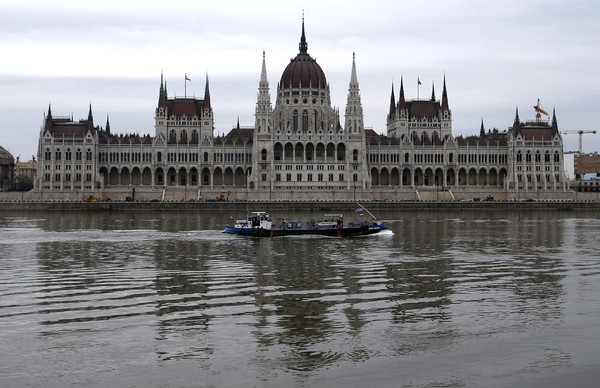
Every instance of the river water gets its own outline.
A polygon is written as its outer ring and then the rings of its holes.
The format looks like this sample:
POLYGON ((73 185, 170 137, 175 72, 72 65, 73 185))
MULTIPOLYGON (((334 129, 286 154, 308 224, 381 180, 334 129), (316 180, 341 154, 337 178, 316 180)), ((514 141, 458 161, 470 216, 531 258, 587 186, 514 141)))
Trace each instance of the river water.
MULTIPOLYGON (((293 237, 256 239, 225 235, 220 232, 229 219, 244 216, 223 211, 181 212, 2 212, 0 221, 0 387, 172 387, 510 387, 597 386, 600 375, 600 215, 577 212, 506 212, 502 211, 430 212, 397 211, 384 214, 391 232, 352 239, 293 237)), ((295 213, 297 219, 316 217, 309 213, 295 213)))

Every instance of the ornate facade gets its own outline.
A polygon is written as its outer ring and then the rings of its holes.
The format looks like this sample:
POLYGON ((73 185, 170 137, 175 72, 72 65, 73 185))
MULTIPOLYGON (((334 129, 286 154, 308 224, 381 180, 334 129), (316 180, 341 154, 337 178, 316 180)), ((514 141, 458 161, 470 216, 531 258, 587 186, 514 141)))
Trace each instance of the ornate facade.
POLYGON ((254 127, 236 127, 224 136, 214 136, 214 120, 208 78, 203 99, 188 97, 168 97, 166 84, 161 76, 158 102, 155 112, 155 136, 112 134, 108 117, 104 128, 94 125, 91 105, 87 119, 76 122, 67 117, 53 117, 50 106, 40 131, 36 189, 50 199, 93 195, 114 199, 132 198, 141 199, 187 200, 217 197, 244 200, 368 200, 459 199, 484 193, 493 194, 504 199, 524 198, 532 195, 558 197, 570 195, 563 165, 563 146, 554 111, 550 122, 540 120, 521 122, 517 111, 512 127, 507 131, 485 131, 482 121, 479 137, 453 137, 452 118, 445 78, 441 101, 436 99, 434 86, 430 98, 406 101, 402 79, 397 101, 393 86, 385 136, 365 127, 355 58, 353 54, 347 98, 343 119, 332 105, 329 87, 324 71, 309 54, 303 21, 298 54, 290 61, 277 84, 275 106, 272 106, 264 52, 255 110, 254 127))

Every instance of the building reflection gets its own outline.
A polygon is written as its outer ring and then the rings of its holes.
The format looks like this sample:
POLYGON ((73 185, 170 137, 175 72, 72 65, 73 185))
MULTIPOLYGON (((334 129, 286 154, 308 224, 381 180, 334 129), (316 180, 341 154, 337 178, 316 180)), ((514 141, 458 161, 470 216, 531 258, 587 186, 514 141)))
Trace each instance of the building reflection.
POLYGON ((536 322, 551 322, 563 314, 562 298, 565 273, 565 223, 568 216, 555 213, 460 213, 400 212, 391 214, 390 226, 395 235, 353 239, 300 238, 264 239, 231 238, 219 232, 230 216, 219 213, 176 213, 114 212, 39 217, 45 240, 34 245, 42 284, 39 300, 44 303, 64 302, 52 298, 70 298, 68 311, 58 314, 46 314, 45 325, 77 322, 77 328, 85 329, 87 323, 120 319, 141 319, 154 329, 153 348, 159 360, 200 359, 208 369, 212 360, 226 358, 238 345, 266 376, 276 370, 310 373, 344 361, 359 362, 385 354, 404 355, 446 346, 471 331, 479 333, 500 332, 536 322))

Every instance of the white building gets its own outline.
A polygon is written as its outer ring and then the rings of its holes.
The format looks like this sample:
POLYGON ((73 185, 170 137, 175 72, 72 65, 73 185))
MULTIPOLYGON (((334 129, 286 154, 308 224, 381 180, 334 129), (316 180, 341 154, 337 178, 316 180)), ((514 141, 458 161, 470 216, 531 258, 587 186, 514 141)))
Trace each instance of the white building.
POLYGON ((479 137, 453 137, 452 118, 445 78, 441 101, 436 99, 434 87, 430 98, 406 101, 402 79, 397 101, 393 87, 387 123, 387 135, 381 135, 365 127, 355 58, 352 59, 347 100, 343 118, 333 106, 325 73, 308 52, 308 45, 303 22, 299 51, 286 67, 276 88, 275 106, 272 105, 264 52, 258 87, 254 127, 243 128, 238 125, 223 137, 214 137, 214 114, 207 76, 204 99, 169 97, 162 76, 156 110, 154 136, 111 134, 108 118, 105 129, 94 125, 91 105, 87 120, 54 117, 49 108, 40 132, 36 189, 47 198, 73 198, 90 194, 106 198, 120 199, 137 194, 136 199, 183 199, 214 198, 224 192, 229 199, 252 200, 374 200, 456 199, 492 194, 500 199, 536 197, 566 198, 571 196, 563 166, 563 146, 554 111, 550 122, 542 121, 539 114, 535 121, 521 122, 517 111, 511 128, 507 131, 485 131, 483 121, 479 137))

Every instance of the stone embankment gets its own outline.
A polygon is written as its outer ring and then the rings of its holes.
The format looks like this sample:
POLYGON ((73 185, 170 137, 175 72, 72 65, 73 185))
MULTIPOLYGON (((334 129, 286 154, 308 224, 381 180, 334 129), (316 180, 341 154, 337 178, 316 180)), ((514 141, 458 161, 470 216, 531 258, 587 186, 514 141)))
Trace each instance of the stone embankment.
MULTIPOLYGON (((348 201, 311 201, 277 202, 254 201, 194 202, 159 201, 139 202, 112 201, 108 202, 60 201, 0 201, 0 211, 99 211, 122 210, 157 211, 224 210, 261 211, 296 211, 343 212, 354 211, 358 206, 356 202, 348 201)), ((594 201, 560 201, 471 201, 467 202, 455 201, 367 201, 360 203, 369 210, 378 212, 394 210, 436 210, 440 211, 449 210, 579 210, 600 210, 600 202, 594 201)))

